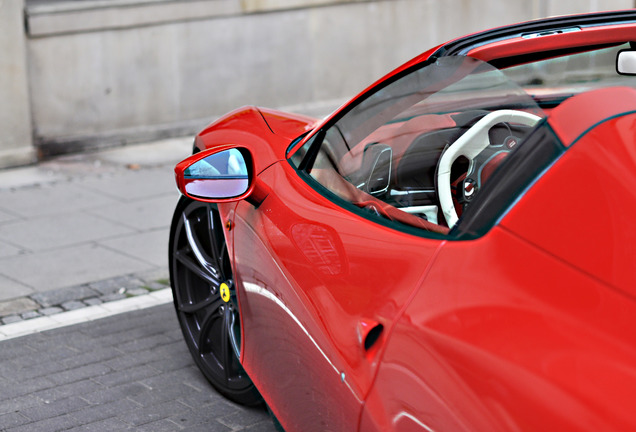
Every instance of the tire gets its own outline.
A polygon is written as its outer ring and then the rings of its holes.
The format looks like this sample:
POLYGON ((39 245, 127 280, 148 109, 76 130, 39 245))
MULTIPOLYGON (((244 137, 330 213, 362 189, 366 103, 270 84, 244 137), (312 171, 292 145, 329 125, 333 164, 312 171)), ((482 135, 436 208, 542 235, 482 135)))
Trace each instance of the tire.
POLYGON ((170 277, 176 314, 187 345, 196 364, 207 379, 222 395, 235 402, 247 405, 259 404, 262 400, 261 396, 240 363, 241 330, 238 303, 232 280, 232 269, 226 246, 221 220, 216 206, 182 197, 176 206, 170 230, 169 255, 170 277))

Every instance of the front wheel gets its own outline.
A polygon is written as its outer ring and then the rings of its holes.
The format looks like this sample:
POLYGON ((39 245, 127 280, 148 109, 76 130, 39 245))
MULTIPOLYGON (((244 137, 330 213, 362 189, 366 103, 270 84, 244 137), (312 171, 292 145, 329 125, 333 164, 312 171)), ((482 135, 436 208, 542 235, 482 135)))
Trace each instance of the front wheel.
POLYGON ((208 381, 222 394, 234 402, 250 405, 260 403, 262 398, 240 363, 241 330, 238 304, 233 281, 232 270, 218 210, 215 205, 191 200, 183 196, 178 203, 171 224, 169 248, 170 277, 176 313, 187 345, 195 362, 208 381))

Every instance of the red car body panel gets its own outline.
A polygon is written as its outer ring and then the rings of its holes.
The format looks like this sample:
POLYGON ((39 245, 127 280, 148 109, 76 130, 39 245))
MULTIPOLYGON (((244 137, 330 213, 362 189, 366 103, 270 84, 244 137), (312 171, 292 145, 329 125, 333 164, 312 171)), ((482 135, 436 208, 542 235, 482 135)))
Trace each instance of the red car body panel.
POLYGON ((291 140, 308 131, 317 123, 316 119, 296 114, 288 114, 273 110, 253 107, 242 107, 228 114, 210 125, 196 136, 195 147, 200 151, 223 145, 244 144, 254 155, 256 173, 260 173, 271 164, 285 158, 291 140))
POLYGON ((636 123, 636 112, 631 112, 608 119, 581 137, 549 173, 542 178, 511 211, 511 215, 524 214, 523 218, 506 218, 500 224, 511 231, 605 284, 622 292, 631 299, 636 298, 636 273, 634 266, 636 235, 629 212, 636 209, 633 200, 634 173, 636 173, 636 155, 634 151, 634 136, 629 133, 636 123), (550 217, 540 223, 532 223, 534 217, 539 215, 540 200, 545 200, 548 193, 553 194, 557 185, 572 184, 572 192, 566 191, 551 200, 550 217))
MULTIPOLYGON (((479 239, 455 241, 406 233, 364 218, 327 199, 317 183, 297 171, 286 159, 339 114, 339 110, 321 122, 305 117, 249 107, 238 110, 214 123, 197 137, 196 146, 202 150, 230 144, 242 145, 253 154, 257 184, 267 197, 256 204, 244 201, 219 204, 222 220, 232 222, 226 235, 236 277, 242 328, 241 363, 287 432, 297 431, 584 430, 635 430, 636 329, 636 232, 632 219, 636 211, 636 149, 636 89, 610 88, 575 96, 551 111, 547 121, 566 151, 508 210, 498 223, 479 239), (289 151, 291 141, 313 128, 310 133, 289 151)), ((587 44, 605 45, 636 38, 635 24, 611 24, 533 38, 514 37, 488 42, 469 49, 470 55, 487 61, 535 52, 566 49, 587 44)), ((385 76, 380 83, 439 52, 440 45, 385 76)), ((353 100, 374 89, 372 85, 353 100)))
POLYGON ((617 43, 636 39, 636 25, 632 24, 581 28, 571 32, 549 34, 529 39, 521 37, 490 43, 470 50, 468 55, 486 61, 526 54, 530 52, 537 52, 567 49, 571 47, 589 45, 587 46, 617 43))
POLYGON ((449 242, 441 251, 427 278, 391 335, 374 388, 368 400, 360 431, 421 430, 632 430, 636 424, 633 415, 634 402, 630 394, 636 383, 633 368, 636 355, 630 330, 634 325, 635 306, 617 292, 504 229, 493 229, 487 236, 474 242, 449 242), (505 262, 506 271, 494 273, 486 270, 495 262, 505 262), (461 269, 459 278, 445 270, 451 265, 461 269))

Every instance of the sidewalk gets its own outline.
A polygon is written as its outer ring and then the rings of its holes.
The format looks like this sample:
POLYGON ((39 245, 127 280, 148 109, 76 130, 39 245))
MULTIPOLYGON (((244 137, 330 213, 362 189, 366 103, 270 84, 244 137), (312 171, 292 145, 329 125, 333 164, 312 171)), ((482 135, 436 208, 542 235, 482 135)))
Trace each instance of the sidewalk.
POLYGON ((167 249, 169 228, 173 209, 179 197, 174 182, 173 166, 192 152, 192 137, 188 137, 58 158, 30 167, 0 171, 0 325, 111 301, 164 288, 168 285, 167 249))

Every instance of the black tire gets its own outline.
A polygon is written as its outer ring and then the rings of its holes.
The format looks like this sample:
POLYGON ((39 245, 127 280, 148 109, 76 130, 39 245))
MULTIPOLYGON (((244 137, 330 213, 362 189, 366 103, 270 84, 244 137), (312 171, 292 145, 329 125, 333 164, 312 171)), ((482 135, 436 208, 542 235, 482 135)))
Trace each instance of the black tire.
POLYGON ((216 206, 182 197, 178 203, 173 216, 170 232, 169 255, 170 277, 176 313, 187 345, 197 366, 212 385, 225 397, 240 404, 253 405, 260 403, 262 398, 239 362, 241 336, 239 310, 235 291, 232 284, 232 269, 227 250, 221 220, 216 206))

